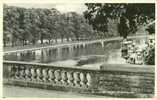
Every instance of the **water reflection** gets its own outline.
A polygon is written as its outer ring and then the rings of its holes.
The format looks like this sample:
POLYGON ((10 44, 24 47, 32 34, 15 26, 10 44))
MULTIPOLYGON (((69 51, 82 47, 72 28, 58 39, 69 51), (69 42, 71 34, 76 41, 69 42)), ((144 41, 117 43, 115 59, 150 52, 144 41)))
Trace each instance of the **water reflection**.
MULTIPOLYGON (((112 60, 116 59, 116 60, 120 58, 120 55, 115 55, 120 51, 118 51, 120 48, 120 42, 102 42, 104 43, 97 42, 99 43, 87 44, 82 44, 71 46, 55 48, 52 48, 40 50, 30 51, 26 51, 19 53, 11 53, 4 56, 5 61, 6 60, 21 61, 36 62, 40 63, 44 63, 53 64, 51 63, 61 64, 65 65, 65 63, 69 64, 69 66, 71 62, 72 63, 75 65, 81 66, 89 64, 99 63, 106 62, 111 62, 108 60, 112 59, 112 60), (112 56, 114 57, 111 57, 112 56)), ((120 61, 119 63, 121 63, 120 61)))

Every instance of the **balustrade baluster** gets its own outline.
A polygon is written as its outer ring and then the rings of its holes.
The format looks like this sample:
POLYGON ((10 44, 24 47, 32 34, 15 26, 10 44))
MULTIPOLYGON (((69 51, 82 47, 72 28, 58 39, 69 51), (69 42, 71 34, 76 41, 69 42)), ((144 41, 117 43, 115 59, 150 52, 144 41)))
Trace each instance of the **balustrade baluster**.
POLYGON ((15 79, 19 79, 20 74, 19 70, 19 66, 16 65, 15 68, 16 72, 15 70, 15 79))
POLYGON ((74 80, 75 86, 81 86, 80 81, 81 81, 80 78, 80 72, 74 72, 74 80))
POLYGON ((31 68, 31 79, 32 81, 36 81, 37 74, 35 68, 31 68))
POLYGON ((25 72, 26 76, 25 74, 25 79, 29 81, 31 80, 31 72, 29 67, 26 67, 25 72))
POLYGON ((48 82, 48 69, 43 69, 42 72, 43 76, 43 80, 44 82, 48 82))
POLYGON ((36 78, 38 82, 42 82, 42 75, 41 68, 37 68, 36 73, 37 71, 37 77, 36 78))
POLYGON ((91 86, 92 82, 92 78, 90 74, 91 73, 87 73, 86 77, 87 79, 87 85, 90 86, 91 86))
POLYGON ((15 77, 15 72, 16 70, 14 66, 12 65, 13 66, 9 67, 9 78, 11 78, 11 79, 15 77))
POLYGON ((23 66, 21 67, 20 68, 20 79, 25 79, 25 67, 23 66))
POLYGON ((55 80, 56 84, 61 84, 61 71, 59 70, 57 70, 54 72, 55 76, 55 80))
POLYGON ((74 86, 74 79, 73 72, 71 71, 67 73, 68 81, 68 82, 70 86, 74 86))
POLYGON ((80 76, 81 82, 80 83, 82 87, 87 87, 88 85, 87 86, 88 79, 87 81, 86 73, 81 73, 80 76))
POLYGON ((50 69, 48 70, 49 80, 52 84, 53 83, 55 82, 55 78, 54 71, 53 69, 50 69))
POLYGON ((69 84, 67 82, 68 79, 67 76, 67 72, 66 71, 62 71, 61 75, 62 73, 62 83, 65 85, 69 84))

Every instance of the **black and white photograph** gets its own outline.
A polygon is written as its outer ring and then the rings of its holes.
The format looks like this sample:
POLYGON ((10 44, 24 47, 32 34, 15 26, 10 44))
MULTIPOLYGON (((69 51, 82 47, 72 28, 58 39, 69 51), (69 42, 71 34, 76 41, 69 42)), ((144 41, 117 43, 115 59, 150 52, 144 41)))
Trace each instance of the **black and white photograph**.
POLYGON ((155 94, 155 18, 155 3, 72 3, 67 3, 3 3, 3 55, 3 83, 3 98, 12 97, 35 97, 44 98, 42 97, 51 98, 85 98, 89 97, 96 98, 153 98, 155 94))

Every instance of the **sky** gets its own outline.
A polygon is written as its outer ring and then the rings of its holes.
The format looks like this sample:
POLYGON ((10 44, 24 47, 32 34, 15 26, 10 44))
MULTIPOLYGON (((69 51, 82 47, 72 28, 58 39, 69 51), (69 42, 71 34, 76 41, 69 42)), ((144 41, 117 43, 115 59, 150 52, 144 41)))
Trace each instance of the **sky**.
POLYGON ((28 8, 50 8, 48 9, 53 8, 55 8, 61 12, 62 13, 72 12, 70 11, 75 12, 76 12, 80 14, 81 14, 88 8, 83 4, 31 4, 33 3, 29 4, 21 4, 17 3, 19 4, 15 3, 7 3, 9 4, 5 4, 9 6, 14 6, 28 8))

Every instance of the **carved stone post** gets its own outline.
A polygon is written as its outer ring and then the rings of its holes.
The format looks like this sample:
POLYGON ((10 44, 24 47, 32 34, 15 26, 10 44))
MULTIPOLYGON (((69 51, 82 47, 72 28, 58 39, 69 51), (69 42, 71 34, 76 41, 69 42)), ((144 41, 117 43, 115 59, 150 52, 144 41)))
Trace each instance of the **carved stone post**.
POLYGON ((8 71, 9 69, 9 78, 11 78, 11 79, 15 77, 15 74, 16 70, 13 64, 11 67, 9 67, 8 71))
POLYGON ((73 72, 71 71, 67 73, 68 81, 68 82, 70 86, 74 86, 74 79, 73 72))
POLYGON ((25 67, 23 66, 21 66, 20 71, 20 79, 25 79, 25 67))
POLYGON ((19 79, 20 74, 19 70, 19 66, 17 64, 15 67, 15 79, 19 79))
POLYGON ((61 71, 59 70, 57 70, 54 72, 55 76, 55 80, 56 84, 61 84, 61 71))
POLYGON ((43 80, 42 79, 42 75, 41 68, 37 68, 36 71, 37 77, 36 78, 38 82, 42 82, 43 80))
POLYGON ((36 77, 37 75, 35 69, 36 68, 31 68, 31 79, 32 81, 36 81, 36 77))
POLYGON ((62 83, 65 85, 69 84, 67 82, 68 79, 67 74, 67 72, 66 71, 62 71, 61 75, 62 73, 62 83))
POLYGON ((48 82, 48 70, 47 69, 43 69, 42 72, 43 76, 43 80, 44 82, 48 82))
POLYGON ((26 76, 25 74, 25 79, 29 81, 31 80, 31 72, 29 67, 26 67, 25 72, 26 76))
POLYGON ((54 70, 53 69, 49 69, 48 72, 49 79, 48 79, 51 83, 55 83, 55 79, 54 70))
POLYGON ((74 72, 74 80, 75 86, 79 86, 80 87, 81 86, 80 81, 81 81, 80 78, 80 72, 74 72))
POLYGON ((88 81, 86 75, 88 73, 83 72, 85 73, 82 72, 80 75, 81 83, 80 81, 81 86, 86 88, 87 87, 88 87, 87 83, 88 81))

